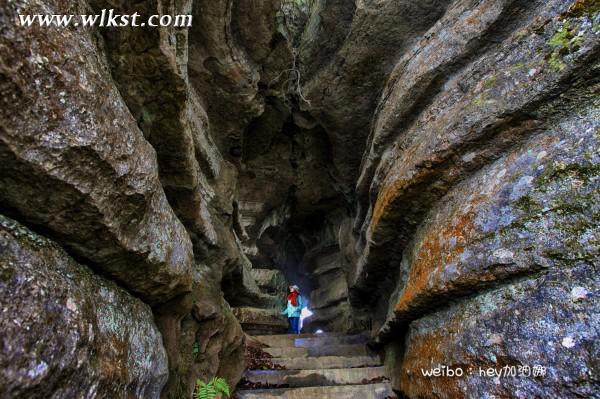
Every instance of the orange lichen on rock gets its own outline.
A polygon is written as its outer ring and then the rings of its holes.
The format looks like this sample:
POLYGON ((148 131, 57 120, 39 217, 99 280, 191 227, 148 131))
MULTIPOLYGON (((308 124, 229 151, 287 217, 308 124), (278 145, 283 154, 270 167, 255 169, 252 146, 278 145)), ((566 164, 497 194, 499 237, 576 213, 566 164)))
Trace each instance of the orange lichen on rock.
MULTIPOLYGON (((420 336, 418 342, 414 342, 412 348, 418 348, 403 360, 399 380, 402 388, 406 391, 410 391, 411 397, 429 397, 430 392, 442 391, 448 395, 447 397, 458 398, 464 397, 464 393, 459 385, 461 378, 454 376, 447 376, 441 375, 433 378, 423 374, 422 370, 430 370, 444 363, 447 356, 439 349, 445 336, 432 333, 424 336, 420 336)), ((470 365, 462 365, 447 364, 446 366, 457 368, 461 368, 465 375, 470 365)))
POLYGON ((473 229, 473 222, 475 215, 473 211, 469 211, 457 217, 455 223, 441 229, 442 230, 433 229, 426 235, 420 248, 414 260, 411 264, 410 273, 403 293, 395 307, 395 312, 399 313, 409 310, 414 304, 414 300, 422 294, 428 292, 427 285, 434 275, 443 272, 444 266, 450 263, 460 255, 464 250, 469 236, 473 229))

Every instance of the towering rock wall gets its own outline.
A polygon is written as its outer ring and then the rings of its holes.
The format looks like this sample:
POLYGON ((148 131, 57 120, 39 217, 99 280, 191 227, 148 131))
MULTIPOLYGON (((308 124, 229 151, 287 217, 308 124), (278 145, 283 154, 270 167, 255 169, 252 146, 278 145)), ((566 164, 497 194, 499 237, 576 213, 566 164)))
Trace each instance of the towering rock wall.
MULTIPOLYGON (((221 291, 221 281, 227 280, 225 296, 251 301, 262 298, 253 278, 247 278, 251 264, 242 251, 236 201, 237 170, 213 143, 233 131, 244 131, 244 121, 231 128, 221 114, 223 104, 246 106, 248 115, 255 116, 263 108, 256 80, 239 83, 232 67, 255 75, 259 65, 239 55, 246 49, 227 50, 233 36, 242 43, 255 28, 267 44, 274 33, 273 17, 262 27, 243 23, 248 14, 227 2, 145 1, 128 4, 95 0, 76 3, 58 0, 22 1, 1 4, 2 31, 0 36, 2 100, 0 142, 0 211, 55 241, 81 264, 97 273, 92 285, 77 295, 82 307, 94 302, 96 295, 120 296, 119 322, 112 327, 120 343, 119 352, 103 360, 95 353, 105 337, 64 343, 83 347, 78 366, 91 368, 87 381, 60 389, 71 366, 45 376, 34 370, 7 371, 1 384, 11 390, 18 383, 23 391, 45 383, 51 395, 141 397, 183 397, 190 396, 196 379, 220 375, 235 386, 243 369, 243 333, 221 291), (171 15, 191 13, 206 37, 188 29, 142 28, 95 29, 19 26, 18 14, 88 14, 112 7, 116 13, 171 15), (152 332, 144 341, 126 329, 139 325, 152 332), (240 95, 238 86, 248 84, 250 96, 240 95), (123 294, 110 281, 114 281, 135 297, 123 294), (111 371, 101 369, 110 362, 111 371), (142 303, 152 306, 153 315, 142 303), (155 322, 163 337, 157 336, 155 322)), ((48 258, 48 271, 25 269, 26 251, 16 251, 2 291, 3 304, 9 303, 13 295, 22 298, 24 307, 44 307, 48 297, 27 297, 15 281, 32 277, 42 279, 63 261, 58 256, 48 258)), ((38 363, 53 368, 62 348, 52 346, 36 353, 38 363)), ((81 314, 81 322, 102 324, 107 315, 81 314)), ((247 51, 259 62, 265 49, 258 46, 247 51)), ((31 321, 33 330, 45 328, 41 318, 31 321)), ((67 290, 72 282, 68 279, 53 283, 67 290)), ((10 350, 1 354, 4 361, 18 356, 10 350)), ((260 15, 264 10, 255 6, 250 16, 260 15)), ((277 10, 278 2, 271 2, 267 8, 277 10)))
POLYGON ((594 302, 598 287, 596 268, 599 253, 598 208, 598 110, 582 109, 553 124, 519 148, 512 151, 455 187, 432 209, 430 219, 419 227, 405 251, 397 291, 392 295, 387 322, 379 332, 379 338, 384 341, 396 339, 398 329, 409 328, 404 342, 406 353, 393 362, 397 386, 411 397, 423 395, 424 390, 442 391, 446 397, 454 397, 460 393, 505 395, 517 391, 521 397, 557 395, 563 397, 592 395, 595 383, 598 324, 594 302), (544 366, 547 374, 541 379, 523 377, 504 380, 499 386, 491 377, 479 375, 479 369, 530 366, 544 366), (442 381, 427 379, 420 374, 421 369, 434 368, 439 364, 474 372, 468 378, 442 381))
POLYGON ((426 31, 444 11, 450 0, 431 0, 415 2, 408 0, 380 2, 368 0, 354 2, 350 1, 340 2, 314 1, 312 18, 304 35, 301 56, 306 69, 304 92, 310 102, 312 113, 326 129, 332 143, 334 163, 339 172, 341 182, 348 190, 352 190, 357 176, 360 159, 364 150, 372 114, 380 91, 393 65, 408 46, 426 31), (325 55, 317 56, 326 49, 330 51, 325 55))
POLYGON ((114 84, 103 54, 99 52, 90 34, 55 28, 21 27, 16 24, 18 14, 53 13, 75 14, 86 9, 70 6, 65 2, 12 2, 3 6, 2 63, 2 135, 0 143, 2 202, 3 211, 15 216, 18 220, 40 226, 77 256, 88 260, 99 271, 111 277, 150 303, 165 301, 190 289, 192 269, 191 241, 183 226, 169 206, 160 182, 155 150, 145 139, 114 84))
MULTIPOLYGON (((354 314, 370 309, 374 338, 387 352, 386 360, 398 390, 409 397, 559 396, 589 396, 597 387, 597 329, 595 297, 598 290, 593 271, 598 265, 598 50, 598 3, 593 1, 457 1, 419 5, 433 10, 409 31, 379 30, 393 16, 411 15, 410 6, 401 2, 385 3, 394 10, 383 14, 368 8, 368 2, 359 2, 345 37, 328 64, 310 77, 305 89, 337 150, 344 148, 341 133, 366 145, 360 168, 348 169, 356 174, 354 226, 341 234, 339 246, 352 266, 346 274, 354 314), (545 378, 495 379, 478 375, 479 368, 535 365, 546 366, 545 378), (369 82, 369 96, 379 95, 377 106, 359 106, 369 97, 358 94, 363 86, 316 94, 313 88, 322 73, 335 69, 334 87, 339 89, 346 82, 369 82), (440 365, 474 371, 465 378, 430 378, 420 373, 440 365), (370 75, 357 72, 350 67, 369 56, 379 57, 370 75), (362 7, 373 12, 373 23, 361 25, 362 7), (383 52, 395 66, 376 74, 386 61, 383 52), (387 80, 381 91, 369 76, 387 80), (340 101, 353 110, 344 117, 340 101), (368 40, 355 34, 373 31, 368 40), (345 53, 353 45, 361 50, 345 53), (337 104, 332 111, 326 104, 337 104)), ((315 12, 323 17, 340 5, 320 3, 315 12)), ((338 290, 334 280, 322 289, 338 290)), ((358 154, 346 149, 343 156, 354 157, 358 154)))

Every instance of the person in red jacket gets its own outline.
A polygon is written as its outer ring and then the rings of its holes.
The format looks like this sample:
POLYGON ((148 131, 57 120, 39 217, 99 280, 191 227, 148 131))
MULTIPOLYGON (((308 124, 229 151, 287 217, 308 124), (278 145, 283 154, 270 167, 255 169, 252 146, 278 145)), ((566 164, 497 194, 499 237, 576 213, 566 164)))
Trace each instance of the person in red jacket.
POLYGON ((287 300, 287 304, 286 309, 282 310, 282 314, 287 315, 288 319, 289 327, 289 332, 292 334, 300 334, 300 320, 301 312, 304 307, 304 302, 299 289, 298 285, 291 285, 288 289, 287 300))

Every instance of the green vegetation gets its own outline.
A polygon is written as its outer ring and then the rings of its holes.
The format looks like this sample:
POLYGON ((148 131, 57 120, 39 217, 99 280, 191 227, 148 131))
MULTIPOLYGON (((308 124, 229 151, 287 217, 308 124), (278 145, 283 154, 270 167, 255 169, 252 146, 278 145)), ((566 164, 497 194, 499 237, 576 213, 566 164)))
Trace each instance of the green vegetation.
POLYGON ((489 99, 489 98, 486 92, 481 92, 478 96, 471 100, 469 104, 467 106, 468 108, 479 107, 483 106, 489 99))
POLYGON ((196 390, 194 394, 194 399, 213 399, 219 397, 229 397, 230 393, 230 388, 224 378, 215 377, 207 383, 205 383, 199 379, 196 382, 196 390))
POLYGON ((542 207, 538 204, 530 197, 530 196, 526 195, 519 198, 514 204, 516 208, 522 211, 527 215, 533 215, 537 213, 541 212, 542 207))
POLYGON ((571 53, 578 51, 582 41, 583 37, 579 35, 575 34, 576 30, 575 28, 570 28, 569 24, 565 23, 549 40, 548 45, 553 49, 549 57, 548 61, 552 68, 558 71, 563 70, 566 66, 563 61, 563 57, 571 53))
POLYGON ((489 89, 497 85, 498 80, 496 76, 493 76, 488 79, 484 81, 483 86, 485 89, 489 89))
POLYGON ((554 49, 562 47, 568 47, 570 41, 572 37, 568 24, 563 25, 551 38, 548 44, 554 49))

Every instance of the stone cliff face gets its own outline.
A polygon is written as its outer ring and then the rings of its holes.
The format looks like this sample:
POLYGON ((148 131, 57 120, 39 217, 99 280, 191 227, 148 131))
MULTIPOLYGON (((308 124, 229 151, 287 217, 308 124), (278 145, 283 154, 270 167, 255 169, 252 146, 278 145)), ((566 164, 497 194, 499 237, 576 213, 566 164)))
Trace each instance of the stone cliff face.
POLYGON ((305 330, 370 331, 374 345, 382 351, 396 392, 410 398, 509 397, 587 397, 598 391, 598 269, 600 256, 599 101, 600 4, 593 0, 266 1, 143 0, 138 2, 38 0, 0 2, 0 328, 0 397, 96 397, 189 398, 196 378, 223 376, 234 386, 243 372, 244 332, 280 331, 286 324, 277 315, 287 280, 299 284, 315 315, 305 321, 305 330), (18 14, 89 14, 106 8, 125 14, 193 14, 192 28, 50 28, 19 26, 18 14), (479 368, 545 366, 543 378, 491 378, 480 375, 479 368), (463 370, 466 376, 430 378, 420 372, 440 365, 463 370))
POLYGON ((162 344, 161 335, 153 321, 151 308, 118 286, 94 274, 86 267, 76 262, 55 243, 34 233, 11 219, 0 217, 0 263, 2 279, 3 327, 3 346, 0 396, 5 397, 34 397, 44 393, 57 397, 158 397, 168 377, 167 356, 162 344))
POLYGON ((371 127, 356 186, 356 212, 349 236, 352 265, 347 275, 352 305, 359 309, 365 307, 375 312, 373 331, 378 343, 389 350, 386 360, 395 378, 394 386, 408 397, 583 396, 592 395, 598 370, 591 356, 598 326, 589 313, 598 285, 593 271, 598 264, 598 32, 598 2, 572 2, 464 1, 451 3, 434 23, 397 57, 372 116, 371 127), (425 378, 420 372, 440 365, 468 370, 481 368, 540 364, 548 368, 545 379, 498 380, 474 374, 465 378, 425 378))

